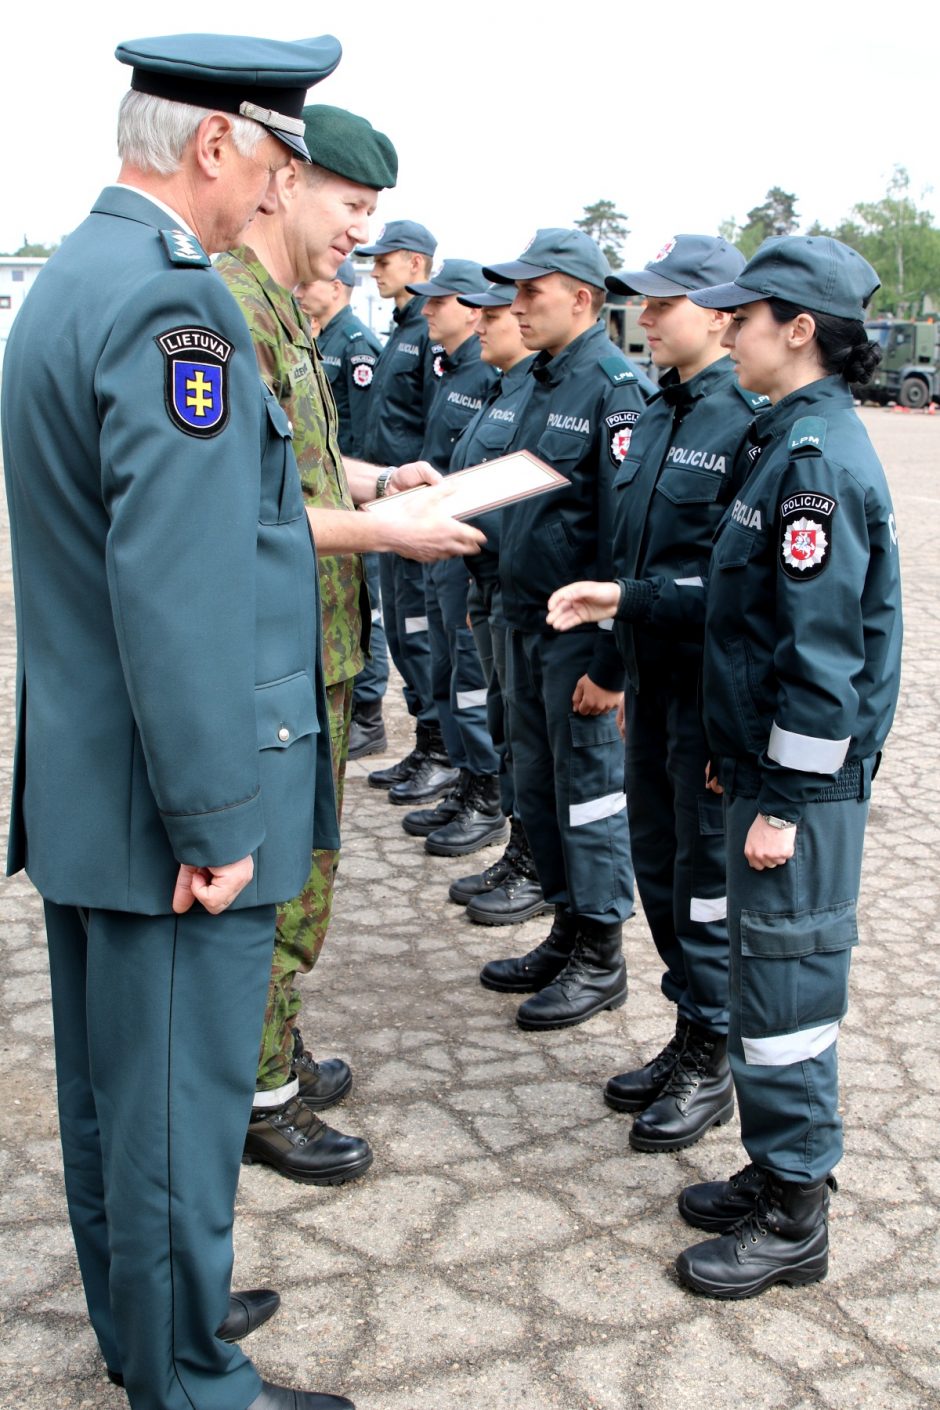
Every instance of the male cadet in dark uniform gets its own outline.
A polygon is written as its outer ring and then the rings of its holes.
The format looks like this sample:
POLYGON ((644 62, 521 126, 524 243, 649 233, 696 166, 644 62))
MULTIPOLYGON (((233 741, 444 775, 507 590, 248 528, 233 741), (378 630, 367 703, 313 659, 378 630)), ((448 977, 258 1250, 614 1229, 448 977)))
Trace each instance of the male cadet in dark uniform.
POLYGON ((120 177, 42 271, 9 337, 4 366, 4 456, 12 533, 18 640, 18 732, 8 873, 25 868, 45 900, 67 1199, 90 1316, 112 1380, 125 1385, 133 1410, 342 1410, 348 1399, 265 1386, 241 1350, 215 1335, 229 1302, 234 1198, 253 1088, 277 900, 303 884, 312 846, 337 841, 326 735, 313 552, 285 415, 260 383, 248 329, 205 252, 223 249, 271 195, 275 176, 294 152, 306 160, 300 113, 307 87, 333 70, 341 49, 333 38, 295 43, 188 34, 121 45, 116 56, 134 69, 119 121, 120 177))
MULTIPOLYGON (((383 227, 375 244, 359 248, 356 253, 374 258, 373 276, 381 297, 394 299, 391 331, 375 369, 363 439, 365 460, 390 467, 416 462, 420 457, 429 407, 436 389, 426 320, 422 316, 423 300, 409 292, 408 285, 430 274, 437 241, 426 227, 414 221, 394 221, 383 227)), ((370 773, 370 786, 398 790, 393 801, 408 804, 430 801, 448 791, 458 778, 448 759, 431 690, 428 627, 424 598, 424 573, 418 564, 387 554, 380 561, 382 612, 389 652, 403 679, 407 708, 416 721, 416 747, 396 765, 370 773)))
MULTIPOLYGON (((431 650, 431 682, 433 698, 449 758, 460 771, 454 787, 436 807, 411 812, 402 820, 405 832, 425 838, 425 849, 433 855, 450 856, 467 854, 505 838, 508 827, 500 806, 497 755, 486 723, 486 683, 467 616, 468 569, 462 559, 425 564, 425 600, 431 650)), ((423 311, 432 342, 441 346, 439 357, 440 379, 428 414, 421 459, 446 475, 457 440, 481 407, 495 381, 495 372, 482 359, 476 330, 481 311, 458 301, 458 295, 483 292, 486 286, 480 265, 468 260, 447 259, 430 281, 408 285, 411 293, 426 300, 423 311)))
MULTIPOLYGON (((511 821, 510 838, 503 855, 480 872, 454 881, 449 888, 449 899, 466 907, 466 916, 479 923, 502 925, 522 922, 547 908, 521 819, 516 809, 504 698, 506 675, 506 626, 502 613, 499 586, 499 527, 502 513, 498 510, 476 520, 487 536, 480 553, 465 560, 472 577, 466 607, 487 685, 486 723, 500 762, 499 782, 502 811, 511 821)), ((536 357, 523 343, 518 321, 509 310, 516 293, 513 285, 493 284, 484 293, 458 296, 460 302, 482 310, 478 333, 483 361, 499 370, 499 379, 454 448, 450 468, 452 472, 504 455, 535 382, 529 374, 536 357)))
MULTIPOLYGON (((354 313, 349 303, 357 280, 353 261, 347 257, 339 267, 335 279, 322 279, 299 285, 295 293, 305 313, 319 324, 316 340, 332 390, 338 417, 340 450, 344 457, 363 458, 363 432, 377 357, 382 347, 381 341, 354 313)), ((388 656, 380 603, 380 561, 376 553, 362 555, 371 601, 371 634, 369 644, 369 658, 356 677, 348 753, 350 759, 383 752, 388 744, 381 710, 388 679, 388 656)))
MULTIPOLYGON (((337 415, 326 375, 290 288, 336 268, 338 252, 364 238, 379 190, 395 184, 398 158, 390 141, 362 117, 322 103, 303 109, 304 133, 314 166, 294 162, 276 177, 273 211, 259 213, 246 234, 252 245, 240 244, 219 259, 216 267, 240 305, 251 331, 261 373, 290 423, 305 501, 318 550, 323 658, 336 795, 341 813, 354 678, 363 658, 362 642, 369 625, 359 549, 370 547, 405 547, 378 517, 353 513, 356 491, 351 492, 337 438, 337 415)), ((315 965, 328 932, 339 853, 334 849, 316 849, 304 888, 278 908, 275 946, 252 1118, 245 1142, 245 1159, 268 1162, 284 1175, 307 1183, 334 1184, 363 1174, 373 1159, 367 1141, 334 1131, 315 1114, 341 1099, 351 1087, 352 1074, 343 1060, 316 1061, 305 1049, 296 1025, 302 1001, 297 978, 315 965)), ((474 530, 441 517, 441 539, 476 534, 474 530)), ((375 494, 375 468, 364 472, 368 498, 375 494)), ((402 525, 417 540, 416 519, 402 525)), ((398 477, 418 474, 398 469, 398 477)))
POLYGON ((556 906, 550 937, 524 957, 488 963, 480 974, 485 986, 511 992, 537 992, 517 1012, 519 1026, 539 1029, 573 1025, 626 1000, 627 982, 621 942, 622 923, 633 911, 633 880, 623 779, 623 751, 615 713, 622 696, 623 668, 611 633, 593 625, 561 637, 545 624, 550 593, 576 576, 608 575, 613 478, 623 458, 623 432, 635 424, 653 387, 612 344, 598 320, 610 268, 598 245, 581 231, 552 228, 539 230, 518 261, 484 270, 495 281, 517 284, 513 308, 527 347, 540 350, 531 374, 536 381, 511 447, 529 449, 560 472, 568 486, 517 505, 503 517, 500 544, 500 577, 504 612, 510 631, 507 699, 517 801, 546 898, 556 906))
POLYGON ((701 722, 700 691, 705 586, 714 532, 750 468, 745 432, 767 398, 743 390, 720 343, 731 315, 698 308, 685 294, 734 277, 745 266, 742 254, 719 237, 681 234, 668 241, 643 270, 610 276, 609 289, 645 296, 640 323, 646 332, 654 364, 665 371, 614 478, 613 564, 616 583, 574 583, 552 595, 548 621, 560 629, 617 614, 613 631, 626 669, 626 783, 633 861, 644 912, 665 969, 661 989, 676 1008, 675 1034, 652 1062, 608 1081, 604 1099, 618 1111, 640 1112, 629 1137, 633 1148, 664 1152, 688 1146, 734 1113, 733 1085, 727 1057, 728 953, 724 839, 720 800, 706 788, 707 747, 701 722))

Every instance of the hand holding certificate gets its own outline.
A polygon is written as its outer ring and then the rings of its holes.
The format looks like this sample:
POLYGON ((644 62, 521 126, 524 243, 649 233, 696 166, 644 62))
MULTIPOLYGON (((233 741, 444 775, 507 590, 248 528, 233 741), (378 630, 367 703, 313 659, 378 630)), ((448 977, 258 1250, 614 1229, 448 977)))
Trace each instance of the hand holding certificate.
POLYGON ((471 518, 512 504, 520 500, 556 489, 568 483, 563 476, 528 451, 521 450, 466 469, 446 477, 443 485, 432 487, 424 485, 364 503, 359 507, 368 512, 394 518, 409 518, 422 511, 428 494, 438 495, 441 511, 456 519, 471 518))

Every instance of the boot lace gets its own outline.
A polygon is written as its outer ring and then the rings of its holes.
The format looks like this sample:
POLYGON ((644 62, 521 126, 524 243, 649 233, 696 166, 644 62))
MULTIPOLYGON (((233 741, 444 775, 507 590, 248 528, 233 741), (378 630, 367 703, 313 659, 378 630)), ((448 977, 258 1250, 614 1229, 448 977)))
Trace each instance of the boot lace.
POLYGON ((282 1110, 272 1113, 269 1118, 271 1125, 283 1135, 296 1147, 302 1147, 318 1135, 325 1125, 306 1105, 297 1098, 293 1098, 282 1110))

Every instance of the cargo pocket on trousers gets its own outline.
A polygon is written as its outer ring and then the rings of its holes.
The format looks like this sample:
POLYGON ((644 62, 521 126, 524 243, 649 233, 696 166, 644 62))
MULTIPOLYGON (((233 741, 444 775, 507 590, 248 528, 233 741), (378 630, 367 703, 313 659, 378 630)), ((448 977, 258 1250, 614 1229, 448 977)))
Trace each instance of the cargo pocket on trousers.
POLYGON ((623 745, 616 722, 616 711, 610 711, 600 716, 569 715, 569 726, 572 749, 569 774, 569 825, 574 828, 605 819, 625 810, 626 800, 623 784, 623 745))
POLYGON ((839 1024, 846 1011, 851 950, 858 944, 856 906, 853 900, 823 909, 781 914, 741 911, 741 1032, 746 1062, 759 1065, 780 1066, 811 1059, 835 1041, 839 1024))

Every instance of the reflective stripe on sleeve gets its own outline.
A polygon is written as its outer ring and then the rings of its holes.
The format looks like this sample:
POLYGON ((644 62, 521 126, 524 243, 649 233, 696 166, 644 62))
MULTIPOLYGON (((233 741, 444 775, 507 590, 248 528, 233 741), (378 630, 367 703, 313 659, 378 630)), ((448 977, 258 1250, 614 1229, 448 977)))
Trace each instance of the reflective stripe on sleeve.
POLYGON ((428 631, 428 620, 426 616, 421 617, 405 617, 405 630, 406 634, 414 634, 428 631))
POLYGON ((773 1066, 785 1066, 813 1059, 832 1045, 837 1040, 840 1024, 833 1022, 793 1033, 762 1038, 741 1038, 745 1059, 747 1065, 773 1066))
POLYGON ((687 586, 699 588, 704 587, 703 580, 700 576, 685 578, 678 578, 674 580, 675 585, 681 587, 687 586))
POLYGON ((574 827, 582 826, 612 816, 626 808, 626 794, 620 791, 582 803, 569 805, 569 826, 574 827))
POLYGON ((703 898, 692 896, 690 900, 690 920, 694 922, 707 922, 727 919, 727 897, 703 898))
POLYGON ((456 693, 456 705, 458 710, 466 710, 485 705, 487 697, 487 689, 483 689, 456 693))
POLYGON ((852 736, 839 740, 833 740, 805 735, 785 730, 774 723, 770 735, 767 750, 768 757, 785 767, 799 771, 829 774, 834 774, 843 766, 852 736))

